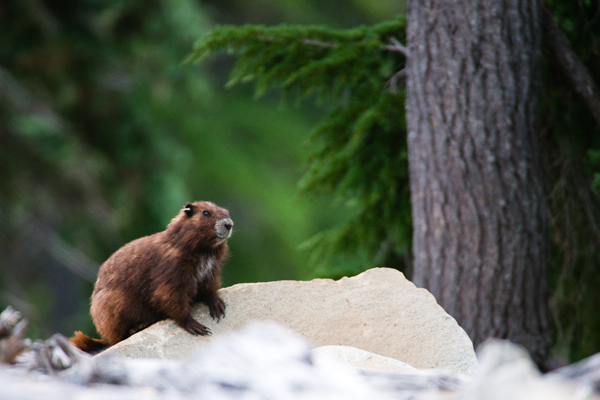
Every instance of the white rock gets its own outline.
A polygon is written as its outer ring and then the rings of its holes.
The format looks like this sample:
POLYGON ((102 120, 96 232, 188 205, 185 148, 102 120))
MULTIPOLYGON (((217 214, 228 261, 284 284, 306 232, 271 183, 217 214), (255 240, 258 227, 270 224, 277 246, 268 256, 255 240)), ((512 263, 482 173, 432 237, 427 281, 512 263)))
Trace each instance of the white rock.
POLYGON ((327 357, 352 366, 362 371, 383 372, 415 372, 419 370, 408 364, 389 357, 382 356, 364 350, 349 346, 338 346, 328 345, 314 348, 311 350, 311 354, 314 358, 327 357))
POLYGON ((298 333, 316 346, 337 345, 350 346, 409 364, 417 368, 441 368, 460 373, 471 373, 477 365, 472 343, 464 331, 436 302, 433 296, 425 289, 418 289, 397 270, 376 267, 352 278, 343 278, 337 281, 326 279, 317 279, 310 281, 282 281, 263 283, 240 284, 221 289, 220 293, 227 305, 226 317, 217 323, 209 317, 206 305, 197 305, 193 316, 212 330, 213 337, 195 337, 184 331, 171 320, 162 321, 136 334, 102 353, 131 357, 164 358, 180 358, 189 355, 194 347, 207 342, 225 332, 240 329, 253 320, 272 320, 298 333))

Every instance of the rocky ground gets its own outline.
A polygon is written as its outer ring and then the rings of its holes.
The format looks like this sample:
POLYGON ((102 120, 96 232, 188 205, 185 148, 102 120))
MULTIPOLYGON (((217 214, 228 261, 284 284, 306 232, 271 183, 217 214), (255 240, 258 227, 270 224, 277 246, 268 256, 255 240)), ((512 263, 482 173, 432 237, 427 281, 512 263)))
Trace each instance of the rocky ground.
POLYGON ((354 277, 339 280, 287 281, 236 285, 220 291, 227 304, 227 316, 218 323, 209 319, 205 306, 198 306, 194 316, 213 331, 212 337, 193 337, 170 321, 162 321, 93 357, 74 349, 65 337, 56 335, 44 342, 30 344, 23 340, 25 326, 18 313, 7 309, 0 317, 0 370, 0 399, 78 399, 82 398, 143 399, 421 399, 600 399, 597 394, 600 377, 600 355, 545 375, 539 372, 523 349, 509 342, 492 340, 479 350, 476 359, 472 344, 465 333, 425 289, 418 289, 395 270, 376 268, 354 277))

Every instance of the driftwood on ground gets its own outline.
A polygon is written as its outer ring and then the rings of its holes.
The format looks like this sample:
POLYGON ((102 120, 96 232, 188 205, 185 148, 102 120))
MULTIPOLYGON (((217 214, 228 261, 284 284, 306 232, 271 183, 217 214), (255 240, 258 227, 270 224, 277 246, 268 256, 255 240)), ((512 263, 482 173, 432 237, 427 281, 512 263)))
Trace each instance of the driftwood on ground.
POLYGON ((0 314, 0 363, 11 364, 15 362, 17 356, 19 355, 29 348, 30 342, 25 339, 25 335, 27 327, 27 321, 23 319, 19 313, 9 306, 0 314))

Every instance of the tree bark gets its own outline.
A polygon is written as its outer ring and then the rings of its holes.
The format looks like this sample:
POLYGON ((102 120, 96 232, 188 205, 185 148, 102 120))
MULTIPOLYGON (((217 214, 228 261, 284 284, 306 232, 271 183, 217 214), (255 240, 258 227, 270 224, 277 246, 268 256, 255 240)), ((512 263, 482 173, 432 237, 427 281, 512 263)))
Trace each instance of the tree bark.
POLYGON ((526 346, 538 362, 547 355, 551 336, 546 284, 547 246, 543 178, 537 132, 538 84, 541 33, 540 24, 540 2, 536 0, 409 0, 407 39, 410 56, 407 71, 407 104, 408 141, 413 223, 414 283, 430 290, 443 308, 457 319, 476 345, 490 337, 506 338, 526 346))

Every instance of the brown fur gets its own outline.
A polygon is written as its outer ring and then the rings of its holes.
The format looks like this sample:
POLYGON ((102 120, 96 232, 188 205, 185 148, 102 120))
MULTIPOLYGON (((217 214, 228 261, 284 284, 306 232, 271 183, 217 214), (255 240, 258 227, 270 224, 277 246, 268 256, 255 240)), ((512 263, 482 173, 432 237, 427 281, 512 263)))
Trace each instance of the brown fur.
POLYGON ((225 304, 216 291, 221 287, 220 269, 228 254, 227 240, 231 233, 232 222, 227 211, 208 202, 187 203, 184 208, 171 222, 165 231, 135 240, 125 245, 116 252, 101 266, 91 299, 91 315, 101 340, 93 339, 77 331, 71 340, 78 348, 91 353, 107 346, 111 346, 159 320, 170 318, 189 333, 196 335, 210 335, 210 330, 192 318, 191 313, 192 303, 201 301, 208 305, 211 317, 219 319, 224 316, 225 304))

